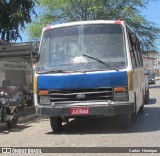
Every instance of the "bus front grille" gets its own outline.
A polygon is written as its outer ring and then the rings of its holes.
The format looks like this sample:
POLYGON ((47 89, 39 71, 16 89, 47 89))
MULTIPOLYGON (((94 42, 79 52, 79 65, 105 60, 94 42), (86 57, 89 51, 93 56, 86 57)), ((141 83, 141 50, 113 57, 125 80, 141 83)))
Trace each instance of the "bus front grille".
POLYGON ((112 88, 95 88, 93 89, 72 89, 58 90, 54 90, 50 91, 50 96, 51 102, 53 102, 57 104, 60 103, 66 103, 83 102, 88 102, 93 101, 91 102, 97 101, 101 101, 112 100, 113 98, 113 93, 112 88))

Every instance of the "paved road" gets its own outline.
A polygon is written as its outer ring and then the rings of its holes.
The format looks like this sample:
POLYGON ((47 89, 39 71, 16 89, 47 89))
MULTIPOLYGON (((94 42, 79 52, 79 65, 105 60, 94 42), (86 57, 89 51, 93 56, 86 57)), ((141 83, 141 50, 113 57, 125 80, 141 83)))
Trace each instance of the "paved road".
POLYGON ((139 114, 135 117, 130 130, 122 130, 118 128, 118 124, 115 118, 109 118, 99 119, 97 118, 72 120, 69 124, 63 126, 63 131, 59 134, 53 134, 50 126, 48 118, 40 118, 30 121, 23 123, 19 123, 17 128, 9 131, 6 125, 0 126, 0 147, 8 146, 13 147, 60 147, 93 147, 152 147, 159 147, 160 143, 160 81, 155 85, 150 85, 150 99, 149 104, 145 105, 144 114, 139 114))

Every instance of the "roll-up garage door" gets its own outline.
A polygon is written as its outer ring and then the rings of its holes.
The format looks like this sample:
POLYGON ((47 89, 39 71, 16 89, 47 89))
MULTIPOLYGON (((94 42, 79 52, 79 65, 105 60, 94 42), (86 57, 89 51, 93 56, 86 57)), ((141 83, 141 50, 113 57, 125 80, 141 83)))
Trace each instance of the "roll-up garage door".
POLYGON ((25 71, 23 70, 5 70, 5 79, 10 81, 10 84, 8 85, 13 86, 25 85, 26 82, 25 77, 25 71))

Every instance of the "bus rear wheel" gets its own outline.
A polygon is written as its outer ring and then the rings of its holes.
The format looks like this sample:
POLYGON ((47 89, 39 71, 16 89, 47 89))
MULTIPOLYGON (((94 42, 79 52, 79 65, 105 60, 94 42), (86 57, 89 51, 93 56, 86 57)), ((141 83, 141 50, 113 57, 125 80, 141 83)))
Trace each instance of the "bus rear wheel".
POLYGON ((149 100, 149 90, 148 90, 145 95, 144 102, 144 104, 148 104, 149 100))
POLYGON ((61 131, 62 127, 62 118, 60 117, 50 117, 50 123, 52 130, 54 133, 57 132, 61 131))

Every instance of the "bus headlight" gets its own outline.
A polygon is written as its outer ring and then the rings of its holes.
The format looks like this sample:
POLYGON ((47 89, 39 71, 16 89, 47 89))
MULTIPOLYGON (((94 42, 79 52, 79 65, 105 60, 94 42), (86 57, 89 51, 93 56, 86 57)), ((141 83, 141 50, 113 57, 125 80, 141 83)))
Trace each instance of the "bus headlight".
POLYGON ((127 93, 127 88, 125 87, 116 87, 114 88, 113 99, 115 101, 127 101, 128 98, 127 93))
POLYGON ((43 104, 50 104, 50 96, 40 96, 40 103, 43 104))
POLYGON ((113 100, 116 101, 126 101, 127 100, 127 96, 126 92, 116 92, 118 93, 114 93, 114 95, 113 100))

